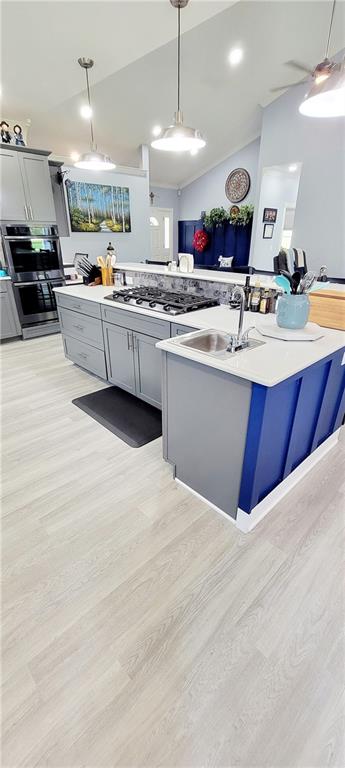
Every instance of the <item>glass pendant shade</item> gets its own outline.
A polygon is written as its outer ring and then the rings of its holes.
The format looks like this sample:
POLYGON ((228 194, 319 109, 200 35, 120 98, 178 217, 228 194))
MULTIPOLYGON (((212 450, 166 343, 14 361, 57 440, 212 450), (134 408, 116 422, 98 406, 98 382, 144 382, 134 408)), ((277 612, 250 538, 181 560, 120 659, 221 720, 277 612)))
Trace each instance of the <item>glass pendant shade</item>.
POLYGON ((189 151, 198 150, 204 147, 206 143, 197 129, 189 127, 183 125, 183 117, 181 112, 177 112, 175 115, 174 124, 163 130, 162 135, 152 141, 151 146, 156 149, 164 151, 182 152, 189 151))
POLYGON ((342 70, 333 72, 328 78, 320 83, 314 83, 299 108, 300 113, 306 116, 324 118, 345 116, 345 72, 342 67, 342 70))

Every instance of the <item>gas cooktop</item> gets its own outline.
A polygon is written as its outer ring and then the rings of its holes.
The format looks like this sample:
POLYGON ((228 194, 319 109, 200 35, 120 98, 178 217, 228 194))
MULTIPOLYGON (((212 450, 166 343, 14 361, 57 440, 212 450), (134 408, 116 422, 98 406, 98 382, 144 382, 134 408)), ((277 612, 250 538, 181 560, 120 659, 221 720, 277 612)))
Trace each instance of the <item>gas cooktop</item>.
POLYGON ((112 294, 105 297, 105 299, 113 301, 117 303, 128 304, 172 315, 176 315, 214 306, 218 306, 219 302, 215 300, 197 296, 183 292, 175 292, 163 290, 155 287, 134 287, 117 290, 115 289, 112 294))

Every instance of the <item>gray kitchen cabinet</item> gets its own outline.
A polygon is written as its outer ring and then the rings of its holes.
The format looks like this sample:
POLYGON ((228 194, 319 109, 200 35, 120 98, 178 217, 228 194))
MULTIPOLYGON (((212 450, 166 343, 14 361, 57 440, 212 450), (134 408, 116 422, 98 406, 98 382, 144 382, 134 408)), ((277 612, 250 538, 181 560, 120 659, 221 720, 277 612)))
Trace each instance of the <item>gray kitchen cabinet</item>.
POLYGON ((0 151, 0 163, 1 175, 0 220, 9 220, 26 221, 28 213, 21 168, 18 159, 19 155, 13 148, 5 149, 1 146, 0 151))
POLYGON ((52 222, 56 221, 56 216, 48 164, 47 158, 34 154, 22 154, 21 159, 24 172, 23 175, 29 214, 30 219, 37 222, 52 222))
POLYGON ((0 153, 1 176, 2 180, 1 189, 2 198, 0 215, 1 220, 23 222, 47 222, 52 223, 56 221, 56 217, 47 158, 50 152, 38 151, 30 151, 26 148, 11 146, 7 149, 1 148, 0 153))
POLYGON ((157 339, 141 333, 135 333, 133 336, 133 342, 135 369, 135 374, 136 394, 146 401, 157 407, 161 407, 161 354, 160 350, 156 348, 157 339))
POLYGON ((122 327, 108 323, 103 323, 103 327, 108 376, 108 380, 112 383, 134 394, 136 390, 133 348, 133 336, 131 331, 122 327))
POLYGON ((16 337, 22 334, 14 298, 12 286, 10 281, 4 280, 6 281, 0 281, 0 339, 2 340, 16 337))
POLYGON ((174 337, 180 335, 182 335, 198 330, 198 327, 184 326, 186 325, 176 323, 172 323, 171 326, 171 336, 174 337))
POLYGON ((63 341, 65 356, 73 362, 85 369, 105 380, 107 379, 104 351, 96 348, 88 344, 68 336, 63 336, 63 341))

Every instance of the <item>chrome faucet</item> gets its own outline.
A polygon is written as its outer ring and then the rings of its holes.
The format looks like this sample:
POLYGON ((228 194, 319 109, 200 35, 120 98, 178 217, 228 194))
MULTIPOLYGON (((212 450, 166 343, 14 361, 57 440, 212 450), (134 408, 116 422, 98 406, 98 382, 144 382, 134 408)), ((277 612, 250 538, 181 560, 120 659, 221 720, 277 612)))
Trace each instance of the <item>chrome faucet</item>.
POLYGON ((243 331, 244 315, 245 295, 242 287, 236 285, 232 292, 230 300, 230 308, 234 302, 239 303, 235 300, 239 297, 240 304, 239 309, 239 322, 237 334, 231 334, 229 344, 226 351, 233 353, 248 346, 249 342, 248 336, 250 331, 255 329, 254 325, 244 332, 243 331))

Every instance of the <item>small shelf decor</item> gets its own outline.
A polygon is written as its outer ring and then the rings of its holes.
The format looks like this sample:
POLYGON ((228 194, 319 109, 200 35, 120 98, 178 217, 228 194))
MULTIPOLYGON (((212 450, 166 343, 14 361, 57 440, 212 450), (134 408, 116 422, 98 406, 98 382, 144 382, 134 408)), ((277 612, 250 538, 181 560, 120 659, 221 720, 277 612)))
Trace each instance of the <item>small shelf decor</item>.
POLYGON ((213 225, 217 227, 221 226, 229 221, 229 214, 224 207, 220 207, 216 208, 212 208, 209 212, 203 212, 203 223, 205 227, 209 228, 213 226, 213 225))
POLYGON ((251 222, 253 217, 254 210, 254 206, 251 204, 246 204, 239 206, 232 206, 230 210, 229 217, 230 223, 235 226, 245 226, 251 222))
POLYGON ((219 227, 227 223, 237 226, 245 226, 251 222, 253 217, 254 207, 252 204, 237 206, 232 206, 228 212, 224 207, 210 209, 210 212, 202 212, 202 219, 203 223, 206 228, 211 228, 212 226, 219 227))
POLYGON ((204 251, 208 244, 209 240, 208 235, 206 231, 202 229, 199 229, 195 231, 193 239, 193 247, 197 252, 201 253, 204 251))

